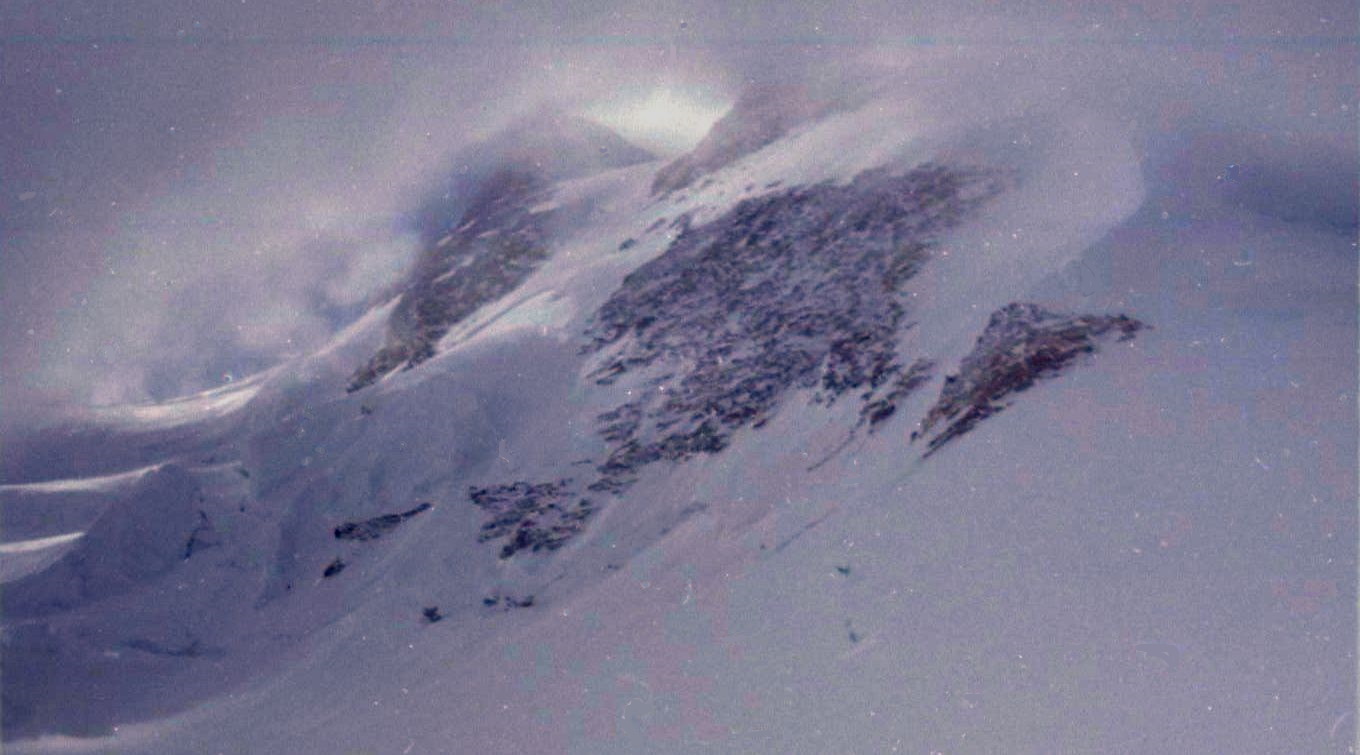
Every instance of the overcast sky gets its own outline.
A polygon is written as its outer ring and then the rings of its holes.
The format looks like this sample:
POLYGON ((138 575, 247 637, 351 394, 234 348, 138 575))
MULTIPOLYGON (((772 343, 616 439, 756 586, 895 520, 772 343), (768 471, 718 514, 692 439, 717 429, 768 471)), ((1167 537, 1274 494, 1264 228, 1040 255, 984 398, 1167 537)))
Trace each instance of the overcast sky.
MULTIPOLYGON (((160 399, 220 384, 314 347, 363 309, 366 299, 399 276, 416 245, 403 220, 437 163, 475 137, 549 97, 599 116, 662 97, 698 122, 715 116, 747 80, 969 55, 972 61, 1047 59, 1047 65, 1099 69, 1104 90, 1137 80, 1121 94, 1178 123, 1200 106, 1257 130, 1304 189, 1290 201, 1305 206, 1330 196, 1337 218, 1353 212, 1353 197, 1356 21, 1352 2, 1130 3, 742 3, 400 3, 383 0, 329 0, 325 3, 200 0, 97 2, 9 0, 0 7, 0 370, 4 402, 103 403, 160 399), (1107 55, 1143 55, 1151 72, 1091 64, 1107 55)), ((673 128, 629 135, 661 151, 681 149, 702 130, 673 128)), ((1039 98, 1052 76, 1028 76, 1027 91, 1039 98)))

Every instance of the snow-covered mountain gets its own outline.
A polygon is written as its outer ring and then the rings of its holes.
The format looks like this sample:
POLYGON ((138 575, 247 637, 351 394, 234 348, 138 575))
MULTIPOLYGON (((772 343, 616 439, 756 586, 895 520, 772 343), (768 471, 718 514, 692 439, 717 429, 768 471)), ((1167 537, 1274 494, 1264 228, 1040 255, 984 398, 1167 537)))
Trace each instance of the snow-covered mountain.
POLYGON ((319 352, 220 390, 169 404, 98 410, 15 438, 3 485, 4 733, 13 752, 1259 752, 1345 752, 1355 733, 1355 255, 1349 235, 1250 208, 1199 175, 1186 144, 1148 144, 1096 111, 1036 108, 1021 117, 925 116, 910 97, 885 90, 831 104, 784 87, 748 94, 692 154, 663 164, 597 126, 555 115, 508 132, 423 215, 430 243, 402 288, 319 352))

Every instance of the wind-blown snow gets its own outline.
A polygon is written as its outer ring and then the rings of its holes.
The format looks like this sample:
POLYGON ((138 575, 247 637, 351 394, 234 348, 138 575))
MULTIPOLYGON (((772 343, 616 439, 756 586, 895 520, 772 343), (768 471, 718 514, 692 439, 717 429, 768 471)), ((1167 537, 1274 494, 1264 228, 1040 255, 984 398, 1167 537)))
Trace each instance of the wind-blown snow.
POLYGON ((268 373, 262 373, 241 381, 195 395, 160 403, 131 405, 101 408, 95 412, 96 420, 102 424, 140 429, 164 429, 226 416, 242 408, 255 397, 268 373))
POLYGON ((64 555, 70 545, 83 536, 84 532, 70 532, 53 536, 0 543, 0 584, 5 584, 46 568, 64 555))
POLYGON ((83 536, 84 532, 74 532, 48 537, 29 540, 0 543, 0 555, 32 553, 68 543, 73 541, 83 536))
POLYGON ((1156 176, 1149 164, 1192 159, 1097 111, 1066 106, 982 119, 887 94, 877 103, 825 115, 657 200, 650 194, 657 163, 623 167, 553 185, 554 212, 576 213, 545 236, 545 257, 507 292, 440 332, 429 360, 346 394, 346 377, 379 347, 390 302, 318 354, 186 402, 102 413, 91 425, 111 438, 140 437, 136 473, 4 486, 13 497, 97 493, 104 507, 59 556, 6 584, 6 729, 13 752, 331 752, 948 751, 1334 751, 1348 742, 1355 722, 1335 724, 1354 704, 1355 477, 1354 396, 1354 247, 1345 235, 1253 211, 1202 187, 1156 176), (794 387, 757 426, 736 425, 722 450, 648 465, 580 528, 538 552, 484 545, 482 534, 528 512, 512 495, 538 490, 546 517, 570 517, 550 481, 587 477, 610 449, 595 420, 650 387, 640 381, 597 384, 588 336, 607 302, 628 300, 629 275, 751 199, 829 181, 845 186, 864 170, 929 161, 1007 177, 1000 191, 939 233, 905 295, 911 322, 892 344, 904 357, 936 363, 873 432, 859 432, 862 401, 819 404, 794 387), (910 440, 995 313, 1019 300, 1085 316, 1127 315, 1151 326, 1033 384, 927 458, 910 440))
POLYGON ((107 492, 136 481, 159 468, 161 464, 155 464, 126 472, 94 477, 0 485, 0 493, 27 493, 31 494, 77 492, 107 492))

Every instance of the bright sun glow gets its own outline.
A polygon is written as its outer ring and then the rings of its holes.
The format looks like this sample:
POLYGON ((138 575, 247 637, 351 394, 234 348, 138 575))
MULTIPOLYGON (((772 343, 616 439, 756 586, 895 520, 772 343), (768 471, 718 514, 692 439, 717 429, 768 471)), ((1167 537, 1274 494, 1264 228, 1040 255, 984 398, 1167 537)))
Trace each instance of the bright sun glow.
POLYGON ((638 97, 601 103, 587 110, 589 116, 614 129, 627 139, 647 148, 664 153, 687 150, 696 144, 725 110, 726 106, 718 101, 665 87, 638 97))

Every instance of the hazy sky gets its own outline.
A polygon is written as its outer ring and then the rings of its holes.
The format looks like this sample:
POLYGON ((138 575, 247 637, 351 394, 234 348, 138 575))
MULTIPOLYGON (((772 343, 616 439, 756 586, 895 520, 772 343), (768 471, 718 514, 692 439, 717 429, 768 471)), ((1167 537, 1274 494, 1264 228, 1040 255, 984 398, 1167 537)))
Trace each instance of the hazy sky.
MULTIPOLYGON (((100 2, 10 0, 0 6, 0 369, 5 405, 51 401, 96 403, 163 398, 216 385, 315 346, 361 310, 367 297, 396 279, 415 247, 403 219, 441 159, 545 97, 639 130, 630 135, 663 152, 684 147, 749 78, 831 74, 863 65, 891 71, 895 65, 966 55, 972 64, 1005 68, 1028 97, 1047 98, 1056 65, 1097 91, 1114 90, 1181 130, 1207 111, 1245 125, 1218 143, 1228 162, 1253 128, 1261 135, 1253 154, 1275 154, 1246 193, 1308 208, 1329 201, 1341 222, 1353 209, 1356 19, 1350 2, 1292 3, 923 3, 526 3, 504 5, 336 0, 321 3, 200 0, 100 2), (647 101, 661 102, 684 121, 627 116, 647 101), (1107 54, 1145 56, 1148 70, 1099 63, 1107 54)), ((903 68, 918 77, 930 67, 903 68)))

